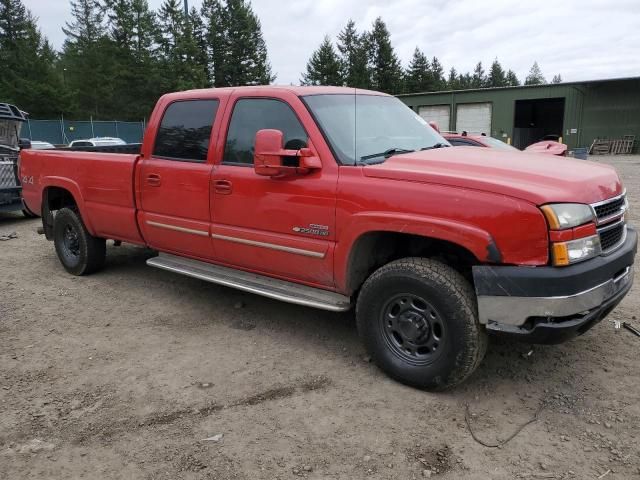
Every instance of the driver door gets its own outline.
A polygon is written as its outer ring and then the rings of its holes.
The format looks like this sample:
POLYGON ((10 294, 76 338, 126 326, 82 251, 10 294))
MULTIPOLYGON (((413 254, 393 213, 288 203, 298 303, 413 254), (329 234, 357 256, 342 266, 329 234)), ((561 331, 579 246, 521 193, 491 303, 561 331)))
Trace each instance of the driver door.
MULTIPOLYGON (((216 261, 233 266, 325 287, 333 285, 333 255, 335 236, 335 202, 337 182, 337 168, 322 168, 307 174, 281 178, 257 175, 254 170, 254 144, 257 131, 263 129, 276 129, 283 132, 286 149, 298 149, 307 146, 315 151, 306 129, 289 102, 283 98, 244 96, 237 95, 231 99, 231 107, 228 111, 226 135, 222 157, 214 169, 212 194, 212 238, 216 261)), ((283 164, 293 166, 298 161, 297 157, 284 157, 283 164)), ((301 101, 294 97, 302 110, 301 101)))

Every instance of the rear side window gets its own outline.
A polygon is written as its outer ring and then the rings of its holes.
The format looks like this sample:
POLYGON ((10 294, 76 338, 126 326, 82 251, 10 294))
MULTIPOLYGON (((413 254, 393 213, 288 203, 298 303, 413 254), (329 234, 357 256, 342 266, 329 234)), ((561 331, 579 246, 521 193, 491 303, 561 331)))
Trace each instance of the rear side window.
POLYGON ((164 114, 157 135, 153 152, 153 156, 174 160, 196 162, 206 162, 212 127, 219 104, 218 100, 191 100, 175 102, 169 105, 164 114))
POLYGON ((229 127, 223 160, 223 164, 252 165, 254 161, 254 144, 257 131, 263 129, 276 129, 282 131, 284 135, 284 148, 296 150, 307 146, 308 137, 302 125, 289 105, 281 101, 272 99, 240 99, 235 105, 229 127))

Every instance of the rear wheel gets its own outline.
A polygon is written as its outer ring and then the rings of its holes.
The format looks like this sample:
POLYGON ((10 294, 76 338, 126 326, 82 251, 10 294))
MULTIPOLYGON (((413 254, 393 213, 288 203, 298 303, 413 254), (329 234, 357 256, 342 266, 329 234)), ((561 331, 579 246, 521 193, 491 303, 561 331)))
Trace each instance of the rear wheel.
POLYGON ((356 310, 358 329, 369 353, 378 366, 392 377, 404 383, 429 390, 442 390, 453 386, 463 381, 476 369, 486 352, 487 340, 486 333, 478 322, 475 294, 471 286, 459 272, 444 264, 434 260, 422 258, 406 258, 389 263, 372 274, 363 286, 358 299, 356 310))
POLYGON ((76 210, 69 208, 62 208, 56 214, 54 220, 54 243, 57 255, 64 268, 73 275, 82 275, 91 273, 100 269, 104 264, 106 253, 106 243, 105 239, 94 237, 90 235, 76 210))

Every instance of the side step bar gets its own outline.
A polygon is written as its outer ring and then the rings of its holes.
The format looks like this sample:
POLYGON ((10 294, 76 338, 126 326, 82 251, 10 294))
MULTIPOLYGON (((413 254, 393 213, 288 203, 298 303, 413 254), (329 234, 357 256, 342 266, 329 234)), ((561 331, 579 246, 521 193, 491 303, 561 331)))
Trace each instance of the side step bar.
POLYGON ((215 265, 200 261, 164 253, 160 253, 160 255, 146 260, 148 265, 218 284, 257 294, 290 303, 332 311, 345 311, 351 309, 351 301, 349 297, 332 292, 230 268, 215 265))

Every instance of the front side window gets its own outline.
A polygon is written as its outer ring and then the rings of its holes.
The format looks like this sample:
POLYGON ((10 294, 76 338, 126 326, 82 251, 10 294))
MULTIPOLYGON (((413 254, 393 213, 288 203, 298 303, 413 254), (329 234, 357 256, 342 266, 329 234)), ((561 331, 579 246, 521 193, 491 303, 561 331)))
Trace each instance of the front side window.
POLYGON ((153 152, 153 156, 172 160, 198 162, 206 162, 212 127, 219 104, 218 100, 190 100, 188 101, 178 101, 171 104, 166 109, 158 131, 153 152))
POLYGON ((448 146, 448 142, 438 133, 420 116, 395 97, 378 95, 322 94, 303 97, 304 101, 317 121, 338 160, 344 165, 353 165, 363 160, 378 157, 383 159, 387 151, 410 151, 448 146))
POLYGON ((279 100, 260 98, 244 98, 236 102, 229 126, 224 154, 223 163, 241 165, 252 165, 254 161, 254 148, 256 133, 263 129, 274 129, 282 131, 284 136, 284 143, 283 148, 295 150, 306 147, 308 142, 308 137, 302 125, 289 105, 279 100))

